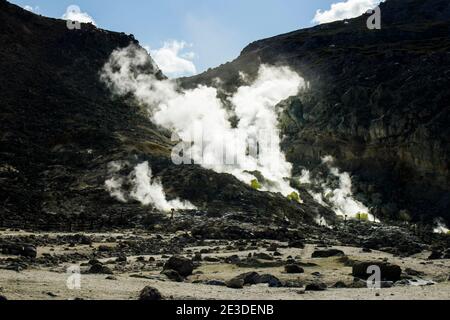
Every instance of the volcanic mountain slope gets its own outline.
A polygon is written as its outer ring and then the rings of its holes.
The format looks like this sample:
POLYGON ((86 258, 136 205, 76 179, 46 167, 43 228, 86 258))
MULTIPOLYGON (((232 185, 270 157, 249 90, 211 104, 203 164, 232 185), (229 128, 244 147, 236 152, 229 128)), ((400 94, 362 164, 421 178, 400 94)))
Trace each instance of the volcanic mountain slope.
POLYGON ((214 85, 219 77, 225 95, 244 82, 239 71, 245 71, 250 78, 255 75, 260 63, 291 66, 309 82, 311 88, 286 105, 286 110, 281 117, 283 130, 286 135, 284 146, 289 161, 295 164, 298 174, 304 167, 313 170, 319 166, 324 155, 334 155, 339 167, 354 175, 354 193, 381 218, 397 219, 401 213, 410 212, 415 220, 423 219, 428 221, 441 216, 450 222, 450 174, 449 170, 450 138, 450 2, 445 0, 388 0, 381 4, 382 30, 369 30, 366 25, 368 14, 358 18, 321 25, 255 42, 246 47, 236 60, 191 78, 180 79, 184 86, 191 87, 200 83, 214 85))
MULTIPOLYGON (((216 215, 243 212, 283 219, 287 216, 295 220, 312 219, 319 211, 324 215, 332 215, 329 211, 316 204, 304 193, 306 204, 302 206, 279 195, 255 191, 229 175, 218 174, 193 165, 175 166, 170 159, 171 142, 170 133, 158 128, 149 121, 147 114, 134 103, 130 97, 114 97, 100 80, 100 71, 114 50, 138 43, 133 36, 102 30, 85 23, 80 30, 68 30, 65 21, 42 17, 0 0, 0 124, 0 226, 51 228, 68 228, 73 225, 82 229, 103 226, 131 226, 139 218, 149 213, 151 209, 141 206, 138 202, 121 203, 111 197, 105 189, 105 181, 108 177, 107 166, 112 161, 127 161, 130 165, 121 172, 126 175, 138 164, 148 160, 155 176, 161 178, 168 198, 179 198, 189 200, 200 209, 216 215)), ((154 73, 159 80, 165 77, 150 63, 143 72, 154 73)))

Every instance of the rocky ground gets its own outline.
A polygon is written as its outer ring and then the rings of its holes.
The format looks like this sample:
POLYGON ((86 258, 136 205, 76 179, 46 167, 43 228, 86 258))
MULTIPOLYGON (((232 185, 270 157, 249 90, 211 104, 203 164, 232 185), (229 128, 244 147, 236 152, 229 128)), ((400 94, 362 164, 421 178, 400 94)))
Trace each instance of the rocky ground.
POLYGON ((301 226, 287 226, 276 229, 272 226, 257 226, 243 222, 238 226, 226 219, 223 226, 204 217, 201 224, 192 216, 185 214, 154 226, 151 230, 137 229, 126 231, 111 230, 99 233, 51 233, 4 229, 0 233, 0 295, 8 299, 36 299, 40 300, 79 299, 153 299, 290 299, 450 299, 450 285, 449 281, 450 259, 446 236, 430 246, 403 228, 377 225, 366 222, 337 223, 333 229, 317 227, 312 237, 301 237, 301 226), (375 290, 367 288, 365 271, 369 265, 380 265, 382 276, 382 289, 375 290), (74 267, 81 271, 81 288, 72 290, 67 287, 67 282, 74 267), (380 242, 376 243, 370 236, 365 235, 366 242, 357 245, 358 233, 366 233, 369 229, 380 242), (397 249, 408 245, 402 239, 408 235, 409 249, 399 254, 397 249), (163 232, 159 230, 170 229, 169 224, 178 231, 163 232), (192 226, 183 229, 180 225, 187 224, 188 219, 192 226), (326 236, 327 241, 323 241, 322 234, 326 236))

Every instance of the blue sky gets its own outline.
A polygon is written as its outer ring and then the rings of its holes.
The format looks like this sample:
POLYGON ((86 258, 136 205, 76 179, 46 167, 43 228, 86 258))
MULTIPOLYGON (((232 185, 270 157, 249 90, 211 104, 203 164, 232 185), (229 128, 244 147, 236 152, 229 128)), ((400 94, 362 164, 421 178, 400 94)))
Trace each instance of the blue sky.
POLYGON ((47 16, 60 18, 65 13, 68 6, 73 4, 77 5, 94 19, 96 25, 104 29, 134 34, 141 44, 149 46, 153 50, 166 46, 166 52, 175 50, 177 55, 192 62, 195 66, 196 73, 211 68, 236 58, 244 47, 252 41, 315 25, 312 21, 318 9, 329 10, 332 3, 342 1, 370 2, 375 0, 219 0, 94 0, 13 0, 12 2, 23 7, 30 6, 38 13, 47 16), (178 42, 167 43, 173 39, 178 42))

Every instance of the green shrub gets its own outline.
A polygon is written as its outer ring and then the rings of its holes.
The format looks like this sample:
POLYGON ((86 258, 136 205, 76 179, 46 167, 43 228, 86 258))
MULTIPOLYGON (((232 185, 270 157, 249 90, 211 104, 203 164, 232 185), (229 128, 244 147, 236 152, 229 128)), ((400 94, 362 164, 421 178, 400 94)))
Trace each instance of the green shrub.
POLYGON ((300 203, 301 201, 299 194, 297 192, 293 192, 287 196, 287 199, 293 201, 295 201, 300 203))
POLYGON ((262 187, 258 180, 256 179, 255 179, 251 181, 251 187, 256 190, 258 190, 262 188, 262 187))
POLYGON ((358 213, 356 216, 357 220, 363 221, 367 221, 369 220, 369 216, 368 213, 358 213))

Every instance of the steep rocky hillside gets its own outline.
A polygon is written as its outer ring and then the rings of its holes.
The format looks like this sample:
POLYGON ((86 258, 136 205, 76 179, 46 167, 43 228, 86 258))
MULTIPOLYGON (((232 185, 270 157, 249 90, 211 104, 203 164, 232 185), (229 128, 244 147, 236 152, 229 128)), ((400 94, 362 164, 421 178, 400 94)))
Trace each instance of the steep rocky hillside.
POLYGON ((417 220, 431 221, 435 217, 443 217, 450 222, 450 174, 449 170, 450 138, 450 3, 445 0, 388 0, 381 5, 382 30, 369 30, 366 26, 367 15, 354 19, 326 24, 255 42, 246 47, 236 60, 191 78, 180 79, 184 86, 191 87, 203 82, 213 86, 217 77, 222 80, 224 91, 232 91, 243 81, 238 72, 242 70, 253 76, 260 63, 289 65, 303 76, 310 84, 310 90, 287 103, 285 112, 281 117, 283 130, 287 137, 283 144, 290 161, 296 165, 297 174, 304 167, 315 170, 324 155, 333 155, 337 160, 339 167, 353 174, 355 194, 380 217, 394 220, 406 209, 417 220))
MULTIPOLYGON (((173 166, 169 156, 171 148, 170 134, 152 124, 145 113, 129 98, 114 97, 100 80, 99 73, 113 51, 137 42, 133 36, 102 30, 84 23, 81 30, 68 30, 65 21, 42 17, 0 0, 0 163, 0 226, 35 227, 53 229, 66 229, 73 226, 83 229, 104 226, 131 226, 148 215, 152 210, 135 202, 121 203, 111 197, 105 189, 108 162, 126 159, 131 165, 127 173, 137 164, 148 160, 155 175, 161 178, 168 198, 178 197, 188 200, 209 214, 219 215, 227 213, 248 212, 266 217, 290 217, 295 220, 311 219, 321 210, 325 215, 330 212, 315 204, 305 195, 307 205, 301 206, 278 195, 255 191, 231 176, 218 174, 195 166, 173 166)), ((159 78, 165 77, 150 64, 145 72, 156 73, 159 78)))

